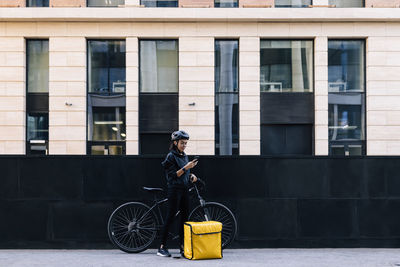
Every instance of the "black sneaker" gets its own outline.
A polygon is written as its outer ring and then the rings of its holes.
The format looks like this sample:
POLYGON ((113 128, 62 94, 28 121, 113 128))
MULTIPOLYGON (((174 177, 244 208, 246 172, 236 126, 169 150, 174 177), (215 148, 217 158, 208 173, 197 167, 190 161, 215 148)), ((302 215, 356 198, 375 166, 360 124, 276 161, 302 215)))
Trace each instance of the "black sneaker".
POLYGON ((171 255, 168 250, 169 249, 163 248, 159 248, 157 254, 158 256, 167 257, 171 257, 171 255))
POLYGON ((181 257, 185 257, 184 254, 184 249, 182 248, 180 248, 180 253, 181 257))

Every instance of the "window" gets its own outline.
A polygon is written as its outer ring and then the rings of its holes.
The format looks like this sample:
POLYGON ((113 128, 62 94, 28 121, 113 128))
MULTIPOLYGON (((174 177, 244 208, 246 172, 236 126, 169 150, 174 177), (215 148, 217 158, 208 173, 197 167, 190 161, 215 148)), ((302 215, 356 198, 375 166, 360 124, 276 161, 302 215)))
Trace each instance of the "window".
POLYGON ((27 86, 26 109, 26 152, 28 155, 39 154, 48 154, 49 121, 48 109, 49 110, 48 104, 49 98, 48 94, 49 90, 49 59, 48 48, 49 44, 48 40, 26 40, 27 62, 27 86))
POLYGON ((88 51, 89 49, 89 60, 88 64, 90 70, 88 74, 89 86, 89 93, 109 94, 113 94, 115 93, 120 94, 125 92, 125 75, 126 77, 125 68, 125 41, 89 41, 88 51))
POLYGON ((329 0, 329 4, 331 5, 335 5, 338 8, 360 8, 365 6, 364 0, 329 0))
POLYGON ((260 82, 261 92, 276 92, 280 93, 285 92, 313 92, 313 41, 289 40, 263 40, 261 43, 261 61, 260 82))
POLYGON ((123 5, 125 4, 125 0, 87 0, 87 6, 90 7, 118 7, 119 5, 123 5))
POLYGON ((238 7, 238 0, 215 0, 214 5, 214 7, 227 8, 238 7))
POLYGON ((275 7, 278 8, 300 8, 307 7, 310 5, 312 5, 312 0, 275 0, 275 7))
POLYGON ((140 40, 139 85, 139 145, 140 154, 164 154, 169 145, 171 132, 178 129, 178 40, 140 40))
POLYGON ((361 155, 365 154, 365 59, 365 42, 362 40, 329 40, 328 45, 328 71, 329 93, 328 101, 329 103, 329 129, 330 151, 330 155, 361 155))
POLYGON ((238 40, 216 40, 215 43, 215 155, 239 155, 239 123, 238 94, 239 90, 238 85, 238 40))
POLYGON ((26 4, 28 8, 29 7, 49 7, 49 0, 28 0, 26 4))
POLYGON ((178 7, 178 1, 176 0, 141 0, 141 5, 143 5, 146 7, 178 7))
POLYGON ((309 40, 261 40, 260 51, 260 100, 261 144, 261 155, 313 155, 313 150, 314 100, 313 91, 313 41, 309 40))
POLYGON ((88 138, 88 146, 87 150, 89 154, 98 155, 110 155, 125 154, 126 127, 125 110, 126 103, 125 90, 126 75, 125 72, 125 41, 119 40, 88 40, 88 97, 88 126, 87 130, 88 138))

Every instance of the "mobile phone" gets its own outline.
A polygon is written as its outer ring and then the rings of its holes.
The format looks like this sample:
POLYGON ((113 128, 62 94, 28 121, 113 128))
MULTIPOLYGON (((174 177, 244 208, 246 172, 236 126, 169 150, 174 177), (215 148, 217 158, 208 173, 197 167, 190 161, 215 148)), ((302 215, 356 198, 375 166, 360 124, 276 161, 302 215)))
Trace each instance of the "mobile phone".
POLYGON ((199 160, 199 156, 194 156, 193 162, 194 160, 195 162, 199 160))

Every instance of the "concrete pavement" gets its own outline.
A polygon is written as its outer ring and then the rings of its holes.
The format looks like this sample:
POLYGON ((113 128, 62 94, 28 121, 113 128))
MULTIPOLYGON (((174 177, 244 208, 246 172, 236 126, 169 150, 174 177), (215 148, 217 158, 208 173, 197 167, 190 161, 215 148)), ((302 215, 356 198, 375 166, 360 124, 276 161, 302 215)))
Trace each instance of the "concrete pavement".
MULTIPOLYGON (((400 266, 400 249, 229 249, 224 251, 224 258, 220 260, 213 260, 191 261, 184 259, 164 258, 155 256, 156 250, 150 250, 137 254, 127 254, 117 250, 0 250, 0 267, 112 267, 153 266, 161 267, 168 266, 180 267, 178 266, 202 266, 206 267, 221 266, 233 266, 248 267, 257 266, 280 267, 389 267, 400 266)), ((178 255, 178 250, 169 250, 176 256, 178 255)))

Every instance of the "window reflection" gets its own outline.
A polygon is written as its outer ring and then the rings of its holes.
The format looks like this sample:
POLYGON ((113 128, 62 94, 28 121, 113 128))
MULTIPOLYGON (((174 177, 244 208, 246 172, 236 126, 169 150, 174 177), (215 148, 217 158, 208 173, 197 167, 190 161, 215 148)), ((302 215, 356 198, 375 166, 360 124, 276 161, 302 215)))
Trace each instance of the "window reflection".
POLYGON ((307 7, 310 5, 312 5, 312 0, 275 0, 275 7, 280 8, 278 7, 285 8, 300 8, 307 7))
POLYGON ((89 92, 101 93, 102 94, 125 93, 125 41, 120 41, 89 41, 89 60, 88 64, 89 68, 89 92))
POLYGON ((330 155, 361 155, 365 153, 365 147, 364 143, 365 137, 365 78, 364 69, 365 65, 364 60, 364 41, 359 40, 355 41, 349 40, 330 40, 328 43, 328 67, 329 95, 328 99, 329 105, 329 127, 330 155))
POLYGON ((261 51, 260 86, 261 92, 313 92, 313 41, 287 41, 261 40, 261 51))
POLYGON ((49 0, 28 0, 27 3, 27 7, 49 7, 49 0))
POLYGON ((236 0, 215 0, 214 5, 214 7, 227 8, 238 7, 238 1, 236 0))
POLYGON ((178 44, 176 40, 157 40, 153 41, 149 40, 142 40, 140 43, 140 92, 147 93, 167 93, 178 92, 178 44))
POLYGON ((176 0, 141 0, 141 5, 143 5, 146 7, 178 7, 178 1, 176 0))
POLYGON ((238 40, 217 40, 215 43, 215 141, 216 148, 215 150, 217 155, 230 155, 239 153, 239 149, 238 145, 239 141, 239 130, 238 119, 239 115, 238 104, 238 40))
POLYGON ((364 0, 329 0, 329 4, 331 5, 335 5, 338 8, 357 8, 364 7, 365 5, 364 0))
POLYGON ((125 0, 88 0, 87 5, 89 7, 118 7, 119 5, 123 5, 125 4, 125 0))

